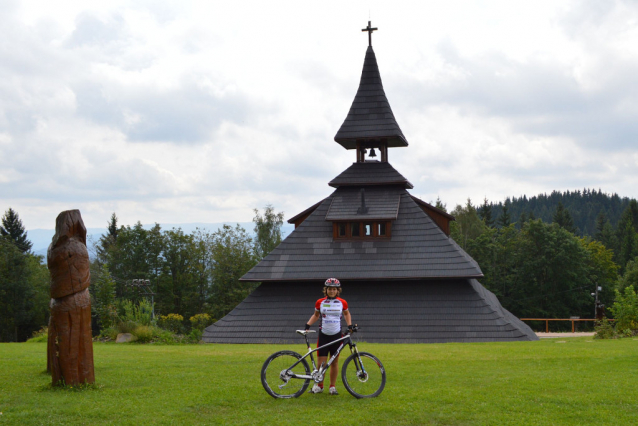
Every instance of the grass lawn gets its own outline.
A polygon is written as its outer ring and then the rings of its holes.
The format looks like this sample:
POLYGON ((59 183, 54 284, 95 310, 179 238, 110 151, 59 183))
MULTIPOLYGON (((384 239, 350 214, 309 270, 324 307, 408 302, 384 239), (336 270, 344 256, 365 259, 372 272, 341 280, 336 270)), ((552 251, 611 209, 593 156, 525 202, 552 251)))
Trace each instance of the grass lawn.
POLYGON ((384 392, 376 399, 356 400, 338 383, 339 396, 306 394, 294 400, 276 400, 265 393, 260 382, 260 369, 265 359, 274 351, 285 349, 303 352, 303 345, 179 345, 178 346, 94 343, 97 388, 79 391, 50 389, 50 376, 46 374, 46 343, 0 344, 0 424, 265 424, 348 425, 373 424, 413 425, 428 424, 461 425, 583 425, 587 424, 622 425, 638 424, 638 339, 600 341, 585 337, 511 343, 397 345, 360 343, 359 348, 377 355, 386 366, 388 379, 384 392))

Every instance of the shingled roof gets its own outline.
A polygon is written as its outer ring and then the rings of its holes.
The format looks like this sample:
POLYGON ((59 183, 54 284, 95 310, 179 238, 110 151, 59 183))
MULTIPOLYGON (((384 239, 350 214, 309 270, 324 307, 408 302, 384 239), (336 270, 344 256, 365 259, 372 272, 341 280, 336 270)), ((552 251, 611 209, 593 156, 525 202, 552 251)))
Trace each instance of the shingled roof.
POLYGON ((400 195, 398 217, 392 224, 391 239, 338 241, 333 239, 333 224, 325 218, 334 199, 353 192, 351 187, 339 187, 328 197, 273 251, 240 279, 244 281, 285 281, 322 280, 334 275, 340 279, 361 280, 372 280, 418 278, 474 278, 483 276, 479 266, 469 255, 441 230, 427 214, 416 203, 403 187, 381 187, 389 193, 395 193, 400 195))
MULTIPOLYGON (((361 331, 354 336, 362 341, 378 343, 420 343, 471 342, 539 340, 530 328, 501 306, 496 297, 473 279, 455 279, 449 280, 384 281, 358 282, 342 281, 344 290, 342 297, 348 302, 354 322, 361 326, 361 331)), ((212 343, 304 343, 294 331, 303 327, 313 311, 314 301, 321 297, 322 282, 271 282, 262 284, 229 314, 206 329, 202 341, 212 343)), ((316 323, 311 329, 317 329, 316 323)))
POLYGON ((333 196, 325 219, 329 221, 344 221, 348 220, 355 221, 386 220, 394 220, 398 217, 399 204, 401 195, 404 191, 401 187, 383 186, 381 187, 370 187, 366 190, 362 188, 350 187, 345 187, 333 196), (367 212, 363 213, 360 210, 362 204, 361 197, 362 197, 361 191, 363 191, 367 212))
POLYGON ((369 342, 394 343, 474 342, 524 340, 539 340, 530 328, 501 306, 497 298, 475 279, 483 276, 478 264, 449 237, 449 226, 452 216, 408 194, 413 185, 387 162, 387 147, 407 146, 407 142, 395 120, 384 92, 374 52, 368 47, 359 89, 348 115, 334 139, 347 149, 357 148, 357 141, 363 142, 357 152, 357 162, 330 182, 335 189, 331 195, 290 219, 297 227, 284 241, 240 279, 244 281, 261 282, 260 286, 229 314, 204 330, 203 341, 213 343, 303 343, 294 331, 304 325, 313 311, 314 301, 321 297, 321 289, 326 277, 336 277, 341 280, 353 318, 362 328, 357 338, 369 342), (375 219, 389 221, 391 226, 383 237, 340 237, 333 234, 334 223, 341 221, 362 222, 375 219), (380 148, 382 162, 365 161, 364 148, 380 148), (361 208, 361 189, 365 191, 367 210, 361 208))
POLYGON ((386 185, 397 184, 411 190, 414 186, 388 162, 367 161, 354 163, 331 181, 329 182, 329 186, 336 187, 352 185, 356 186, 369 185, 386 185))
POLYGON ((344 122, 333 139, 347 149, 356 149, 356 140, 387 139, 387 147, 406 147, 408 143, 396 121, 384 91, 375 55, 372 46, 368 46, 366 54, 359 87, 349 112, 344 122))

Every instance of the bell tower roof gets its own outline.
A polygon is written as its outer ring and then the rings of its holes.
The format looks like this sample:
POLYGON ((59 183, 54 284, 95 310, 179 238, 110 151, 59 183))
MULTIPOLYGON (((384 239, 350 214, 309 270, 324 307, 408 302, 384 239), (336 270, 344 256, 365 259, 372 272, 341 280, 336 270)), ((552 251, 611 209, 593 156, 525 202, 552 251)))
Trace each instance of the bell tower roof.
POLYGON ((379 142, 389 147, 406 147, 408 143, 399 126, 394 116, 384 91, 374 51, 371 45, 367 48, 359 87, 349 112, 344 122, 333 139, 347 149, 357 149, 357 142, 379 142))

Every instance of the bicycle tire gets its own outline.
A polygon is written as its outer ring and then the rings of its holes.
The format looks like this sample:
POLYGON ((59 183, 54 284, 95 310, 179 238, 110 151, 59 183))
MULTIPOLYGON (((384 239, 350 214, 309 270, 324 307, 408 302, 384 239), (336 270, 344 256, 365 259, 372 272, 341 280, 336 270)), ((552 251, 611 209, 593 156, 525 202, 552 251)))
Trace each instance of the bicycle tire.
POLYGON ((298 397, 305 392, 309 385, 310 379, 290 379, 287 381, 281 379, 281 372, 291 367, 298 360, 302 360, 294 369, 295 374, 301 374, 310 375, 310 370, 308 364, 304 358, 298 353, 291 351, 280 351, 271 355, 265 362, 261 370, 261 381, 264 388, 268 394, 275 398, 294 398, 298 397), (300 387, 295 386, 295 383, 301 383, 300 387), (303 372, 299 371, 303 368, 303 372), (278 387, 283 385, 283 388, 278 387))
POLYGON ((376 397, 383 391, 386 381, 386 374, 385 369, 379 359, 370 353, 364 352, 355 353, 348 357, 344 363, 342 369, 342 379, 344 386, 348 392, 357 398, 369 398, 376 397), (358 365, 362 359, 363 360, 365 375, 358 365), (369 360, 373 362, 365 362, 369 360))

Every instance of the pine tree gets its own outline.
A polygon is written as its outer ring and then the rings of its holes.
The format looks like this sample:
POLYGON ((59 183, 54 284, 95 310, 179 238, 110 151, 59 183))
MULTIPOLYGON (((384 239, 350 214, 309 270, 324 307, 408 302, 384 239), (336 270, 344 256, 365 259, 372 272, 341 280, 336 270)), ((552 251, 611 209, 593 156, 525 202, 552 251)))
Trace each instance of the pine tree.
POLYGON ((502 213, 498 220, 497 224, 502 228, 507 227, 510 225, 511 221, 510 213, 509 212, 510 204, 510 200, 506 199, 505 203, 503 204, 502 213))
POLYGON ((484 198, 484 202, 482 206, 479 208, 478 212, 479 216, 485 223, 488 227, 493 227, 494 225, 494 221, 492 215, 492 208, 490 204, 488 204, 488 202, 487 198, 484 198))
POLYGON ((437 197, 437 199, 435 203, 435 207, 447 213, 446 204, 445 204, 441 201, 440 197, 437 197))
POLYGON ((598 215, 596 221, 596 233, 594 237, 597 240, 603 242, 602 238, 605 225, 607 221, 603 212, 601 211, 598 215))
POLYGON ((8 236, 19 249, 23 253, 28 253, 32 246, 32 243, 27 238, 27 233, 17 213, 11 208, 9 208, 2 218, 2 224, 0 227, 0 234, 4 236, 8 236))
POLYGON ((559 201, 555 212, 553 216, 553 222, 557 224, 572 234, 576 234, 576 230, 573 219, 569 211, 564 208, 563 204, 559 201))
POLYGON ((96 245, 97 259, 100 264, 104 264, 109 262, 109 253, 116 245, 117 237, 119 232, 118 225, 118 219, 115 212, 113 212, 110 219, 107 223, 107 233, 102 235, 96 245))
POLYGON ((619 238, 620 246, 620 252, 618 255, 620 266, 623 271, 628 262, 638 256, 638 236, 630 221, 625 221, 624 227, 621 231, 621 238, 619 238))
POLYGON ((519 227, 522 229, 526 222, 527 222, 528 218, 525 212, 526 211, 523 211, 520 216, 519 223, 519 227))
POLYGON ((109 235, 113 237, 113 241, 117 240, 118 229, 117 222, 118 224, 118 219, 115 213, 116 212, 113 212, 107 227, 108 233, 109 235))

